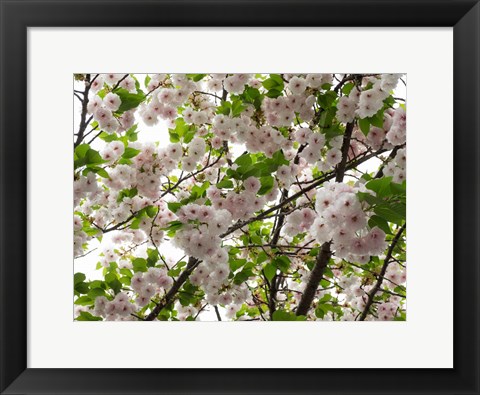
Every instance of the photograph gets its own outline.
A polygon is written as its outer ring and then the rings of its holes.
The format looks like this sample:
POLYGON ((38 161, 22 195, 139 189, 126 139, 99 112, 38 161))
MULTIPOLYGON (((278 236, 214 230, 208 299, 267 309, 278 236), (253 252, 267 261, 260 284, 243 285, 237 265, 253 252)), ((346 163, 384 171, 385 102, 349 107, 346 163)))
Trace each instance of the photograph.
POLYGON ((406 94, 407 74, 398 73, 209 73, 189 74, 167 73, 81 73, 73 75, 74 114, 73 119, 74 160, 73 209, 74 320, 82 321, 406 321, 406 94))

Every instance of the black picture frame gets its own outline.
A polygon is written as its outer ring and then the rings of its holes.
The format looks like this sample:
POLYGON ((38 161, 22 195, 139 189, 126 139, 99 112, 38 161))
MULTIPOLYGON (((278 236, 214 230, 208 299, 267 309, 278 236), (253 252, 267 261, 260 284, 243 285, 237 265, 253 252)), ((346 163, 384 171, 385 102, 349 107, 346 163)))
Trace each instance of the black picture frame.
MULTIPOLYGON (((431 0, 410 1, 340 0, 335 1, 291 0, 248 0, 106 1, 0 0, 1 49, 0 176, 0 290, 1 294, 0 359, 0 392, 6 394, 181 394, 384 394, 388 393, 403 394, 479 394, 479 235, 479 179, 480 6, 477 1, 431 0), (255 369, 58 369, 31 369, 27 368, 27 223, 27 28, 39 26, 106 26, 110 27, 147 26, 370 26, 448 26, 454 29, 454 359, 454 369, 255 369)), ((366 339, 364 356, 375 357, 383 347, 372 339, 366 339)))

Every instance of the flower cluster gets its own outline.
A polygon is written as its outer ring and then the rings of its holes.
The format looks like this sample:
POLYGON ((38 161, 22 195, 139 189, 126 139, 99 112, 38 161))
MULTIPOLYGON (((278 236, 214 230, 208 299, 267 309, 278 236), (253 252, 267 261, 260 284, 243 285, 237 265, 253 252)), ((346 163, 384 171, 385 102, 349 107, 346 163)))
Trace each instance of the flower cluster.
POLYGON ((262 209, 268 200, 272 200, 276 197, 272 194, 268 194, 264 196, 258 196, 257 193, 259 190, 261 185, 259 180, 254 177, 248 177, 243 183, 244 189, 239 192, 233 191, 234 190, 227 192, 223 197, 222 191, 215 187, 208 188, 207 195, 211 201, 214 208, 218 210, 227 210, 233 220, 244 219, 248 219, 253 213, 262 209))
POLYGON ((377 227, 367 230, 367 217, 356 194, 358 188, 342 183, 326 183, 323 188, 319 189, 316 195, 315 208, 318 215, 311 228, 311 233, 319 243, 331 242, 337 257, 343 258, 351 262, 367 262, 370 255, 379 255, 386 249, 385 232, 377 227))
POLYGON ((173 282, 172 278, 167 275, 167 270, 160 268, 150 267, 146 273, 138 272, 134 274, 131 280, 131 287, 138 295, 136 299, 136 304, 142 307, 148 304, 153 296, 157 294, 164 294, 172 286, 173 282))
POLYGON ((133 316, 131 314, 136 311, 135 305, 131 303, 127 294, 123 292, 118 292, 115 296, 111 301, 104 296, 100 296, 95 299, 94 311, 95 315, 104 317, 108 321, 126 321, 133 320, 133 316))
POLYGON ((383 172, 386 176, 393 176, 393 182, 397 183, 401 183, 406 180, 406 149, 399 149, 394 157, 393 161, 388 162, 388 164, 384 167, 383 172))

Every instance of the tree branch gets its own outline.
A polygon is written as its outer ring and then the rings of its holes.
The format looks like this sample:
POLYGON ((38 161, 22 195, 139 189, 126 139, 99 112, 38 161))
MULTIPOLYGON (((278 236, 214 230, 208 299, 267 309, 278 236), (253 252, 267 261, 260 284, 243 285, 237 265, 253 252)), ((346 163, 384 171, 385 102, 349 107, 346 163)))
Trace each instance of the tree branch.
MULTIPOLYGON (((74 148, 81 144, 84 137, 84 133, 91 119, 91 117, 89 121, 86 121, 87 107, 89 99, 88 97, 91 86, 91 81, 90 80, 91 74, 86 74, 85 84, 85 88, 83 92, 82 108, 81 113, 81 118, 79 128, 77 135, 77 139, 74 144, 74 148)), ((93 79, 95 80, 98 75, 93 79)))
POLYGON ((118 87, 121 83, 122 82, 129 76, 129 74, 125 74, 114 86, 112 89, 112 93, 117 87, 118 89, 118 87))
MULTIPOLYGON (((321 248, 317 255, 315 265, 309 277, 307 285, 297 308, 296 315, 306 315, 308 312, 315 296, 318 287, 323 277, 324 272, 327 266, 332 254, 330 247, 331 241, 323 243, 321 248)), ((341 151, 342 153, 342 158, 336 169, 335 182, 342 182, 344 177, 352 133, 353 131, 354 123, 352 122, 347 124, 345 132, 341 151)))
POLYGON ((327 266, 331 256, 330 242, 325 242, 322 246, 316 258, 316 262, 314 267, 310 275, 308 282, 298 306, 296 313, 297 316, 302 315, 306 315, 309 309, 314 298, 319 284, 323 277, 324 271, 327 266))
POLYGON ((393 251, 400 238, 406 227, 406 222, 398 231, 393 240, 389 248, 383 265, 379 276, 374 286, 368 294, 368 299, 364 309, 359 317, 359 321, 364 321, 368 313, 373 302, 374 298, 376 294, 380 289, 387 269, 392 257, 393 251))
POLYGON ((157 318, 158 314, 175 299, 177 293, 193 271, 198 265, 201 261, 194 257, 190 257, 186 267, 184 271, 182 272, 160 303, 156 305, 149 315, 145 319, 145 321, 151 321, 157 318))

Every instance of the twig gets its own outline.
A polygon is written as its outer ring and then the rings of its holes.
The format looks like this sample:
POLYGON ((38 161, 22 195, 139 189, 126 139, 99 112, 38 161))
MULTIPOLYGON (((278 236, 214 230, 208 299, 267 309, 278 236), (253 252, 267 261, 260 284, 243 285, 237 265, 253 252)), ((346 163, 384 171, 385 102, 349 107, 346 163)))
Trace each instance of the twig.
POLYGON ((162 300, 151 312, 145 319, 145 321, 151 321, 155 319, 162 310, 164 308, 170 304, 174 300, 177 293, 181 287, 185 282, 193 271, 199 264, 201 261, 191 256, 184 271, 180 275, 166 294, 162 300))
POLYGON ((217 304, 216 306, 215 304, 214 308, 218 321, 222 321, 219 311, 217 304))
POLYGON ((373 303, 374 298, 376 294, 380 289, 387 269, 390 262, 393 251, 400 238, 406 227, 406 222, 398 231, 391 244, 389 248, 386 256, 379 276, 374 286, 368 294, 368 299, 366 304, 359 318, 359 321, 364 321, 368 313, 370 308, 373 303))

